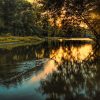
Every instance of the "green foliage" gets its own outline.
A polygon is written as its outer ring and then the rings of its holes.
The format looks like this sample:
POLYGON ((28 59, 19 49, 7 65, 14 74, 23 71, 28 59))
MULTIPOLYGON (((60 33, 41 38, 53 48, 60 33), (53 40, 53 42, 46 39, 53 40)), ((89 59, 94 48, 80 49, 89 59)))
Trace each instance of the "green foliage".
POLYGON ((11 33, 13 35, 23 36, 28 35, 36 35, 37 31, 36 25, 38 28, 37 24, 39 19, 39 16, 36 10, 36 8, 34 8, 32 4, 31 4, 25 0, 0 0, 0 32, 2 33, 6 33, 2 35, 4 35, 8 33, 11 33))
MULTIPOLYGON (((87 34, 88 30, 87 29, 85 33, 85 29, 80 29, 76 27, 72 24, 72 26, 68 23, 69 19, 67 20, 62 20, 64 21, 60 24, 63 24, 63 26, 60 30, 57 26, 55 21, 54 25, 55 24, 52 28, 52 26, 48 21, 49 17, 46 15, 42 15, 42 12, 49 11, 53 12, 55 14, 51 17, 59 17, 57 16, 60 15, 59 10, 60 12, 63 6, 67 9, 66 17, 71 16, 72 16, 73 13, 74 15, 73 11, 75 12, 79 11, 80 15, 81 14, 85 11, 87 11, 86 5, 88 5, 89 3, 88 9, 90 9, 91 3, 92 1, 93 6, 94 8, 95 4, 94 5, 93 2, 96 2, 97 0, 62 0, 42 0, 43 6, 41 6, 41 7, 33 3, 34 4, 32 4, 26 0, 0 0, 0 35, 7 36, 11 35, 18 36, 30 36, 37 35, 42 37, 47 36, 62 36, 66 37, 73 36, 81 36, 79 37, 86 36, 82 34, 87 34), (74 5, 75 7, 75 8, 73 7, 74 5)), ((55 18, 56 21, 57 18, 55 18)))
MULTIPOLYGON (((67 33, 69 30, 69 34, 72 33, 73 33, 73 29, 75 29, 74 32, 75 34, 78 33, 78 32, 75 31, 78 29, 73 26, 79 26, 80 28, 80 23, 83 22, 89 27, 90 31, 92 31, 92 33, 98 40, 100 37, 98 39, 98 36, 100 36, 99 32, 95 29, 92 23, 87 20, 87 17, 89 17, 89 13, 92 11, 98 9, 96 8, 100 8, 100 1, 98 0, 43 0, 44 8, 45 10, 50 12, 52 13, 52 17, 55 17, 55 19, 57 15, 59 17, 61 16, 63 11, 65 11, 63 20, 62 21, 62 26, 66 28, 63 29, 66 30, 67 33), (68 27, 72 26, 71 27, 71 28, 68 27), (74 20, 73 18, 74 15, 74 20)), ((91 20, 90 18, 89 20, 91 20)), ((81 30, 81 28, 79 29, 81 30)), ((81 32, 80 30, 79 33, 80 32, 81 32)), ((82 32, 83 34, 83 31, 82 32)))

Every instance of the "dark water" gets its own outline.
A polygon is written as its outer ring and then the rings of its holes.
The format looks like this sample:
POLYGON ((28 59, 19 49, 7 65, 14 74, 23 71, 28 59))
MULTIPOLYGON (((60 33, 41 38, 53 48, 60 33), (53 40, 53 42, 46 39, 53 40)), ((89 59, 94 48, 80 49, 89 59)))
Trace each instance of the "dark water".
POLYGON ((36 45, 23 46, 17 47, 10 49, 0 49, 0 100, 100 100, 100 51, 99 46, 89 42, 71 41, 62 41, 60 42, 46 42, 36 45))

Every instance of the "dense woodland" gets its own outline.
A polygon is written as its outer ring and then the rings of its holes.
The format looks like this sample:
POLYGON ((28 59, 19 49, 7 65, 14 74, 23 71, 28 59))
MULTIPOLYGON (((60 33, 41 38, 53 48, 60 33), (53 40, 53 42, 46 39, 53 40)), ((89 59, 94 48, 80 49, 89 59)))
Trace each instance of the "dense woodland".
POLYGON ((48 36, 55 36, 60 37, 58 36, 74 37, 95 37, 99 39, 100 27, 100 11, 99 13, 100 5, 100 1, 98 0, 35 0, 38 2, 35 2, 34 4, 34 0, 30 0, 33 1, 33 2, 29 2, 29 0, 0 0, 0 35, 3 36, 7 36, 11 35, 18 36, 32 36, 37 35, 41 37, 48 36))

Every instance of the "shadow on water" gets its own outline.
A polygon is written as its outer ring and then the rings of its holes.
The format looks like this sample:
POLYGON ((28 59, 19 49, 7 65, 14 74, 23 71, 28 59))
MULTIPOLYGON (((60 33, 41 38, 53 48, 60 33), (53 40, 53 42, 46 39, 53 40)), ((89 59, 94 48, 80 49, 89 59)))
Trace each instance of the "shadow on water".
MULTIPOLYGON (((32 45, 17 47, 10 49, 12 50, 4 49, 0 49, 0 86, 8 87, 10 88, 14 86, 19 87, 19 85, 23 84, 23 80, 24 80, 24 84, 27 84, 26 79, 30 79, 28 80, 31 81, 33 85, 30 87, 33 87, 35 81, 36 81, 40 84, 37 88, 39 93, 44 97, 47 99, 54 100, 81 100, 79 99, 86 100, 99 100, 100 96, 100 50, 99 46, 91 42, 81 41, 53 41, 49 42, 45 42, 37 45, 32 45)), ((30 98, 34 96, 35 95, 31 95, 30 98)), ((31 91, 31 88, 30 90, 27 91, 31 91)))

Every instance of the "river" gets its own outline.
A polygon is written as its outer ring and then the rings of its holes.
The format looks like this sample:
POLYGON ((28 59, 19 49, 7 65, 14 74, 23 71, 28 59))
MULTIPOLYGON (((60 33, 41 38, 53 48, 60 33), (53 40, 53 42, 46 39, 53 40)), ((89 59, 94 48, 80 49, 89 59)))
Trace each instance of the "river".
POLYGON ((0 100, 99 100, 100 98, 100 48, 96 45, 90 41, 77 41, 73 40, 75 41, 53 41, 45 42, 35 45, 28 45, 10 48, 0 48, 0 100))

